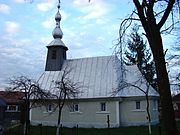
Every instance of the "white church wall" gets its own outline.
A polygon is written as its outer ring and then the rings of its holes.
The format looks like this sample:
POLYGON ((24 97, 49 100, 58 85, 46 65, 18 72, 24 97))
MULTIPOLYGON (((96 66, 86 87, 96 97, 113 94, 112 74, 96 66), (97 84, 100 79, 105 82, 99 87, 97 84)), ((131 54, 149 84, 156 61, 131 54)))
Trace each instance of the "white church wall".
MULTIPOLYGON (((126 126, 143 125, 147 125, 148 123, 146 108, 146 100, 135 98, 136 99, 126 100, 120 103, 120 125, 122 126, 126 126), (139 102, 138 105, 140 102, 140 108, 137 108, 137 102, 139 102)), ((150 108, 149 106, 150 112, 152 123, 153 124, 158 122, 158 110, 154 108, 152 104, 153 104, 153 100, 151 100, 149 101, 150 105, 150 108)))
MULTIPOLYGON (((107 122, 107 118, 109 114, 110 126, 111 127, 118 127, 119 125, 119 109, 117 108, 119 103, 119 101, 109 101, 103 100, 93 101, 88 100, 84 101, 74 102, 74 104, 78 104, 79 106, 79 110, 77 111, 72 112, 71 109, 73 109, 66 104, 63 109, 61 123, 62 121, 63 126, 70 127, 76 126, 78 123, 79 127, 84 127, 93 128, 91 127, 100 128, 104 128, 108 126, 107 122), (101 111, 101 104, 104 103, 106 104, 106 109, 103 111, 101 111)), ((33 108, 31 112, 31 124, 40 124, 54 126, 57 124, 58 112, 57 110, 53 112, 47 112, 46 107, 45 106, 41 107, 33 108)))

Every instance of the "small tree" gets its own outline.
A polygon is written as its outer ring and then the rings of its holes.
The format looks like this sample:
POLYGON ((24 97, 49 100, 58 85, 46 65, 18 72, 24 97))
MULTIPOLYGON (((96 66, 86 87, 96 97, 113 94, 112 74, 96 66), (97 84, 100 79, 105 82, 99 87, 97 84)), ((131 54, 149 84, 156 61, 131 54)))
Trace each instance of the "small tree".
POLYGON ((40 101, 43 102, 44 100, 44 99, 48 98, 49 95, 50 94, 45 92, 41 89, 40 88, 38 83, 32 79, 27 78, 29 77, 23 76, 19 76, 21 77, 15 77, 9 80, 9 84, 12 85, 8 88, 7 89, 11 91, 17 91, 24 92, 24 96, 23 100, 24 100, 23 108, 25 115, 24 113, 25 120, 23 124, 24 124, 24 135, 27 135, 28 133, 28 128, 30 123, 29 116, 31 107, 32 108, 36 101, 40 101))
POLYGON ((136 25, 135 25, 132 30, 132 34, 131 32, 130 37, 127 42, 127 46, 126 48, 124 60, 127 65, 133 65, 137 64, 138 67, 142 74, 149 83, 152 86, 156 89, 157 89, 157 85, 155 76, 156 72, 155 71, 155 67, 153 59, 151 53, 149 49, 147 49, 147 45, 148 44, 144 43, 143 38, 139 35, 138 31, 139 27, 136 25))
POLYGON ((72 69, 66 65, 66 66, 62 68, 61 73, 60 79, 59 77, 57 81, 55 81, 55 82, 53 90, 49 91, 52 93, 52 98, 58 102, 56 102, 54 103, 58 105, 55 108, 54 112, 57 108, 58 111, 58 113, 57 126, 56 135, 59 135, 60 131, 61 119, 62 110, 66 101, 69 99, 73 99, 73 98, 77 97, 77 96, 80 92, 80 87, 79 83, 72 82, 69 76, 72 69))

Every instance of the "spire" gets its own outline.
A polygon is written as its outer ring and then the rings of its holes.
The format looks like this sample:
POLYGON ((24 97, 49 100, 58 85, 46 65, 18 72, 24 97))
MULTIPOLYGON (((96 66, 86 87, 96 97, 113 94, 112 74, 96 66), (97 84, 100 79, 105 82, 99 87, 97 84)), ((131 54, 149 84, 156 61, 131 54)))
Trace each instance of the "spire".
POLYGON ((56 26, 53 31, 52 34, 54 38, 54 39, 58 38, 62 39, 63 34, 61 28, 60 27, 61 15, 59 11, 60 7, 60 0, 59 0, 58 7, 57 5, 58 11, 55 16, 56 26))
POLYGON ((60 0, 59 0, 58 7, 57 5, 58 10, 55 16, 56 25, 53 31, 52 30, 52 35, 54 39, 47 47, 54 46, 59 46, 64 47, 67 51, 68 49, 62 41, 61 38, 62 40, 63 34, 63 33, 60 27, 61 15, 59 9, 60 11, 60 0))
POLYGON ((53 31, 52 34, 54 39, 49 43, 47 47, 48 49, 47 57, 46 62, 45 71, 60 71, 64 62, 67 58, 66 56, 66 52, 68 49, 65 45, 62 40, 63 35, 62 31, 60 27, 61 15, 59 11, 60 9, 60 0, 59 0, 58 7, 57 5, 58 10, 55 16, 56 26, 53 31))

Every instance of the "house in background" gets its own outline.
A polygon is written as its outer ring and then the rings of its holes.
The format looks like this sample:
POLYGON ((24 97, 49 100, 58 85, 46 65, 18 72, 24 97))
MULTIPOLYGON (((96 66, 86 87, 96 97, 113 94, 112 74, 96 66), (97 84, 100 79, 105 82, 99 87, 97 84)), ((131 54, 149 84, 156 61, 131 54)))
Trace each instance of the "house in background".
MULTIPOLYGON (((145 94, 137 88, 138 87, 142 89, 145 91, 148 90, 149 100, 149 108, 151 116, 152 123, 158 123, 158 107, 157 102, 160 95, 150 86, 149 86, 137 67, 138 66, 127 66, 123 65, 121 61, 115 56, 105 56, 84 58, 74 59, 66 59, 66 52, 68 49, 62 41, 63 34, 60 28, 60 24, 61 16, 58 9, 58 11, 55 17, 56 22, 56 26, 52 33, 54 38, 54 40, 47 46, 48 50, 45 70, 39 80, 40 87, 45 90, 53 93, 53 89, 55 89, 55 82, 60 81, 62 76, 62 72, 68 67, 71 71, 68 75, 68 79, 81 85, 81 93, 78 94, 76 98, 68 100, 65 105, 62 112, 62 118, 61 122, 63 126, 72 127, 78 124, 80 128, 81 127, 98 127, 100 128, 107 127, 107 120, 110 119, 110 126, 114 127, 136 125, 144 125, 148 123, 146 109, 146 101, 145 94), (138 86, 137 87, 127 87, 120 89, 122 80, 126 82, 132 84, 138 86), (73 107, 69 107, 69 103, 73 104, 73 107)), ((34 108, 30 109, 30 118, 31 124, 38 124, 49 125, 53 126, 57 125, 58 111, 54 111, 54 104, 57 100, 49 99, 49 105, 45 106, 41 106, 34 108)))
POLYGON ((171 100, 173 100, 173 104, 175 113, 175 118, 178 120, 180 120, 180 94, 178 94, 172 97, 174 98, 171 100))
POLYGON ((0 97, 0 120, 1 122, 4 118, 4 112, 6 108, 6 103, 3 98, 0 97))
POLYGON ((21 119, 21 110, 23 102, 24 93, 22 92, 18 92, 14 91, 16 92, 8 91, 0 91, 0 120, 8 121, 12 122, 10 121, 16 121, 21 119))

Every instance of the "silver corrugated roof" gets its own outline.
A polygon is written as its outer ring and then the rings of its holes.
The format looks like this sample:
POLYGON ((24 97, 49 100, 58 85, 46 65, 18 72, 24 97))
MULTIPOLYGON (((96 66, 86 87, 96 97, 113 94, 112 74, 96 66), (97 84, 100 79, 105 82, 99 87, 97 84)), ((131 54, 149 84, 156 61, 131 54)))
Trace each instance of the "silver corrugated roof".
MULTIPOLYGON (((109 97, 113 95, 114 90, 117 90, 120 82, 121 81, 121 77, 122 71, 120 69, 120 64, 121 64, 119 60, 116 56, 103 56, 99 57, 84 58, 76 59, 70 59, 65 61, 63 65, 62 70, 66 68, 67 67, 71 68, 71 72, 68 74, 68 78, 73 82, 79 83, 82 92, 78 95, 78 98, 98 98, 109 97)), ((52 90, 55 86, 55 82, 60 80, 61 79, 62 71, 45 71, 42 75, 39 80, 39 83, 42 89, 48 90, 52 90)), ((134 82, 134 78, 135 80, 139 74, 141 75, 137 67, 138 66, 125 66, 126 70, 127 71, 122 73, 127 74, 123 76, 126 78, 125 79, 129 82, 134 82)), ((116 95, 121 97, 128 96, 141 96, 142 94, 139 90, 130 88, 125 88, 116 95)), ((154 92, 148 92, 150 93, 157 96, 157 94, 153 88, 152 90, 152 86, 150 90, 154 92)), ((142 84, 140 87, 145 88, 142 84)))
POLYGON ((53 40, 47 45, 50 46, 62 46, 67 48, 63 42, 60 38, 57 38, 53 40))
POLYGON ((145 96, 144 92, 148 92, 148 95, 151 96, 159 96, 158 92, 150 85, 147 82, 142 75, 140 71, 136 65, 131 65, 133 66, 124 66, 125 70, 124 75, 123 73, 124 77, 123 76, 124 80, 124 81, 133 86, 127 87, 119 91, 118 95, 122 97, 126 97, 139 96, 145 96))

